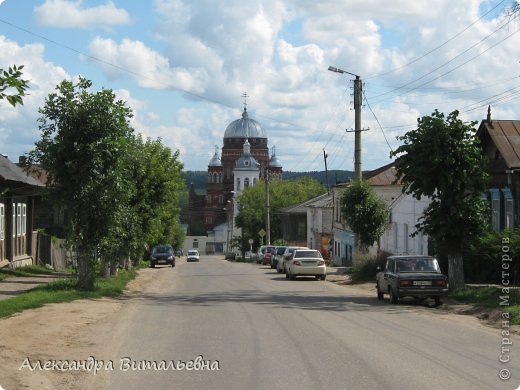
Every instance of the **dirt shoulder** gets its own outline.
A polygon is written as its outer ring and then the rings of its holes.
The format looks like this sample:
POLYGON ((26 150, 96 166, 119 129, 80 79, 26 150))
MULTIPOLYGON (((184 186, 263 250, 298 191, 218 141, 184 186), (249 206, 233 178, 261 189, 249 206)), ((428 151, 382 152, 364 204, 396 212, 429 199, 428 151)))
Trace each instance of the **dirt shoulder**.
POLYGON ((151 285, 156 274, 145 269, 139 272, 139 276, 128 284, 128 291, 119 298, 107 298, 91 300, 79 300, 67 303, 50 304, 38 309, 30 310, 0 320, 0 385, 4 390, 19 389, 72 389, 109 388, 107 371, 100 370, 95 376, 93 370, 75 369, 73 365, 88 363, 91 356, 99 363, 114 358, 114 346, 118 345, 118 336, 128 324, 126 320, 131 314, 135 301, 131 298, 143 291, 151 285), (72 367, 67 367, 62 364, 66 361, 72 367), (49 365, 46 369, 44 363, 49 365))
MULTIPOLYGON (((415 302, 411 300, 404 303, 407 307, 411 307, 419 309, 426 308, 431 314, 440 313, 444 314, 449 313, 470 316, 477 319, 483 324, 494 328, 501 329, 503 324, 502 321, 502 311, 499 309, 466 304, 451 298, 443 298, 443 304, 437 307, 429 307, 425 304, 415 302)), ((344 286, 364 294, 376 297, 376 290, 374 282, 360 283, 353 283, 351 279, 346 275, 337 275, 333 274, 326 277, 328 281, 339 286, 344 286)), ((509 331, 513 334, 520 335, 520 325, 511 325, 509 331)))

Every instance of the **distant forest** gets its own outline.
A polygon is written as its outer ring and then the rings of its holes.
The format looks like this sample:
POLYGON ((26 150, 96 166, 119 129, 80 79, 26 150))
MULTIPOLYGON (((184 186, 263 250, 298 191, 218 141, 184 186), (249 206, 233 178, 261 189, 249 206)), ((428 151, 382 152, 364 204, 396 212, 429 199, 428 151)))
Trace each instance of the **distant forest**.
MULTIPOLYGON (((189 189, 192 182, 197 193, 200 193, 206 191, 207 179, 207 171, 187 171, 185 173, 187 189, 189 189)), ((296 179, 303 176, 308 176, 312 178, 326 186, 327 182, 327 176, 325 171, 296 172, 284 171, 282 177, 282 178, 287 180, 296 179)), ((337 170, 328 171, 328 182, 329 186, 341 182, 345 182, 355 174, 351 171, 337 170)))

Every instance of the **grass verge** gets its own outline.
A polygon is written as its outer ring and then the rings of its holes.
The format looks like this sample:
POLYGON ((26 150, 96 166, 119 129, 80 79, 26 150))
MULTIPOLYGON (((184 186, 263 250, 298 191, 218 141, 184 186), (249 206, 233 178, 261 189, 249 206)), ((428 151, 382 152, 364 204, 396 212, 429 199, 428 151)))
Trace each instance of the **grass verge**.
POLYGON ((129 281, 135 278, 138 270, 134 268, 128 271, 122 269, 116 277, 105 279, 98 279, 93 290, 89 291, 85 291, 77 289, 77 280, 74 278, 60 280, 36 287, 20 295, 0 302, 0 318, 7 317, 27 309, 42 307, 44 304, 55 303, 68 302, 79 299, 107 297, 114 297, 121 294, 129 281))
POLYGON ((511 324, 520 325, 520 288, 510 288, 508 292, 497 286, 467 286, 463 288, 450 293, 450 297, 462 302, 473 305, 499 309, 505 312, 509 312, 511 317, 511 324))

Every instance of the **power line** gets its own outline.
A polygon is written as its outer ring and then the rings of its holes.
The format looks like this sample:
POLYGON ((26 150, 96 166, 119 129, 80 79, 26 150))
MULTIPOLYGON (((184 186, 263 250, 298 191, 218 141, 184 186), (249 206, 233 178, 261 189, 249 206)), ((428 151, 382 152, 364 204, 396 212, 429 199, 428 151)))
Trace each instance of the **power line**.
POLYGON ((370 105, 366 96, 365 92, 363 90, 363 95, 366 103, 369 109, 377 122, 379 127, 388 146, 391 152, 393 152, 393 150, 387 138, 383 128, 379 120, 372 109, 370 105))
POLYGON ((402 69, 415 63, 443 47, 453 40, 461 35, 482 19, 493 11, 505 2, 507 0, 502 0, 501 2, 477 19, 465 28, 458 33, 453 36, 446 41, 439 45, 417 58, 401 66, 386 72, 366 77, 365 80, 372 78, 380 77, 394 72, 402 69))

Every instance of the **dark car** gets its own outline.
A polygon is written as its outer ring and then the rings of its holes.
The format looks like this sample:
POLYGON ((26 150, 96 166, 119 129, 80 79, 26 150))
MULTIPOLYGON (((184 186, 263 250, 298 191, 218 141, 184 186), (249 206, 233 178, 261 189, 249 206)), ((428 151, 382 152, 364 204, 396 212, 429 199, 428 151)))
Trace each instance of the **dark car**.
POLYGON ((434 298, 436 306, 441 303, 441 297, 446 296, 448 292, 448 278, 441 271, 438 263, 435 258, 428 256, 390 256, 387 260, 384 270, 378 273, 376 286, 378 299, 382 300, 385 294, 389 294, 390 302, 396 304, 401 297, 412 297, 416 299, 421 299, 434 298))
POLYGON ((172 246, 166 245, 157 245, 152 248, 150 260, 150 265, 153 269, 157 264, 168 264, 175 268, 175 259, 174 250, 172 246))

